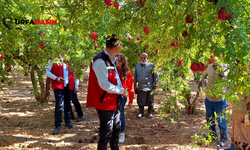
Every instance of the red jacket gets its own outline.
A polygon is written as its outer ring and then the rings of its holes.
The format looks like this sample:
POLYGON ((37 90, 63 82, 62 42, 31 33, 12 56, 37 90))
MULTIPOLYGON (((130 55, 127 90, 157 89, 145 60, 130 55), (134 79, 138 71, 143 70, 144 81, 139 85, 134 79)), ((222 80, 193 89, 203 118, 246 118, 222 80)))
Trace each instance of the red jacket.
POLYGON ((130 70, 129 72, 128 70, 127 77, 125 80, 123 79, 121 73, 122 75, 122 71, 119 70, 118 72, 119 72, 120 77, 123 88, 128 91, 129 97, 129 103, 131 104, 133 103, 134 95, 134 89, 133 82, 134 84, 133 80, 133 76, 130 70))
MULTIPOLYGON (((92 62, 90 65, 90 69, 88 87, 87 100, 86 107, 93 107, 100 110, 116 110, 117 108, 117 94, 115 93, 108 93, 105 91, 99 86, 97 78, 93 69, 92 68, 92 62)), ((94 57, 93 62, 98 59, 101 58, 106 64, 108 71, 108 81, 113 84, 116 85, 117 85, 116 75, 115 70, 113 64, 110 59, 108 55, 104 54, 104 52, 102 52, 97 55, 97 56, 94 57)))
MULTIPOLYGON (((61 64, 53 64, 53 66, 51 72, 58 77, 64 78, 63 77, 63 65, 61 64)), ((52 89, 63 89, 64 87, 64 82, 59 82, 55 80, 51 79, 51 85, 52 89)), ((71 69, 68 69, 69 73, 69 90, 73 90, 75 85, 74 73, 69 70, 71 69)))

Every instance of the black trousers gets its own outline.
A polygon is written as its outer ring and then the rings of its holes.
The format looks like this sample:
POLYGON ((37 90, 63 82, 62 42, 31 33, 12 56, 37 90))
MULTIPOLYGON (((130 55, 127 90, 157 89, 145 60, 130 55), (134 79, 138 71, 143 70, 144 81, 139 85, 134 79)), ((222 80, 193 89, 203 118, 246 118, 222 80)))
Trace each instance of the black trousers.
POLYGON ((119 143, 118 145, 119 137, 119 133, 121 129, 121 97, 122 96, 118 95, 117 100, 117 110, 106 111, 97 109, 97 111, 100 123, 99 133, 98 150, 107 150, 107 145, 109 141, 111 150, 119 150, 119 143))
POLYGON ((154 105, 154 94, 151 94, 152 91, 138 91, 137 96, 137 102, 139 107, 140 113, 144 115, 144 106, 148 106, 148 115, 152 113, 154 105))
POLYGON ((65 124, 70 123, 70 92, 68 84, 66 88, 65 86, 64 89, 54 89, 55 101, 56 99, 55 107, 54 118, 55 116, 55 121, 54 123, 56 127, 60 127, 62 122, 62 117, 63 107, 64 109, 64 116, 65 124))

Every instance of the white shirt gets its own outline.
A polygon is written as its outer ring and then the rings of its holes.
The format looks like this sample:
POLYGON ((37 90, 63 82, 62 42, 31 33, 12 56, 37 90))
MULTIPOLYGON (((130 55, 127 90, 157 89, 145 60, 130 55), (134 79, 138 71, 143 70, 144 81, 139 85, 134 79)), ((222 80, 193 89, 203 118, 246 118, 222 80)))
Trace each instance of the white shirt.
MULTIPOLYGON (((69 76, 67 64, 63 63, 63 75, 64 83, 64 87, 66 87, 69 82, 69 76)), ((51 70, 53 66, 53 63, 49 60, 48 64, 46 68, 46 73, 48 77, 55 80, 57 77, 57 76, 52 73, 51 70)), ((79 79, 75 79, 75 88, 78 88, 79 83, 79 79)))
POLYGON ((98 81, 98 83, 102 89, 108 92, 108 93, 112 93, 123 94, 124 90, 124 88, 122 86, 117 69, 115 65, 115 57, 112 57, 105 49, 104 51, 110 58, 115 69, 117 82, 117 85, 115 85, 109 82, 108 79, 108 72, 107 67, 105 63, 102 59, 98 59, 93 63, 92 67, 94 71, 98 81))

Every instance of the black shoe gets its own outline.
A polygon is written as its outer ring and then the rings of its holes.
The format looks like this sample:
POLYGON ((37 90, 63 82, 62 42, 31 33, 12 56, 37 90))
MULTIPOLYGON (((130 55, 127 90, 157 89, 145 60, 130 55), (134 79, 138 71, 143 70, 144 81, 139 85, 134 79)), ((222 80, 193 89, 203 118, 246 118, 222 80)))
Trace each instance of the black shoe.
POLYGON ((58 134, 60 129, 60 127, 55 127, 54 131, 53 129, 53 134, 58 134))
POLYGON ((227 139, 221 139, 219 143, 221 147, 224 147, 226 145, 227 141, 227 139))
POLYGON ((74 124, 70 123, 66 123, 65 125, 70 128, 74 127, 74 124))
POLYGON ((83 121, 83 116, 79 116, 77 119, 77 122, 83 121))

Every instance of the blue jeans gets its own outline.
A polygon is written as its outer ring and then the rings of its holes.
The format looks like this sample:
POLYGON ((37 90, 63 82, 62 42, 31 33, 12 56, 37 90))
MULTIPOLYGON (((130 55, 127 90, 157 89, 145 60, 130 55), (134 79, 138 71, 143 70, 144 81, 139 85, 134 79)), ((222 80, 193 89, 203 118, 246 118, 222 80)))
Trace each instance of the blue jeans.
POLYGON ((126 125, 125 117, 125 113, 124 113, 126 101, 127 101, 127 98, 126 98, 122 96, 122 100, 121 113, 121 132, 124 132, 125 130, 125 123, 126 125))
MULTIPOLYGON (((75 109, 77 113, 78 118, 79 117, 83 117, 83 114, 82 109, 77 97, 77 93, 73 92, 75 91, 74 90, 70 91, 70 95, 71 97, 70 98, 72 101, 74 105, 75 109)), ((72 117, 74 118, 74 113, 72 112, 72 108, 70 104, 71 116, 72 117)))
POLYGON ((217 137, 218 137, 216 132, 215 123, 215 114, 213 113, 217 112, 215 113, 220 117, 216 118, 220 131, 221 139, 227 139, 227 130, 226 117, 225 112, 223 112, 226 108, 226 101, 224 98, 222 101, 216 102, 212 102, 205 98, 205 102, 206 116, 207 123, 211 123, 211 127, 210 128, 217 137))
POLYGON ((64 89, 63 90, 59 89, 54 89, 54 94, 56 102, 55 105, 55 111, 54 118, 55 116, 55 121, 54 123, 56 127, 60 127, 62 122, 62 116, 63 106, 64 108, 64 116, 65 124, 70 123, 70 89, 69 91, 68 87, 64 87, 64 89))

